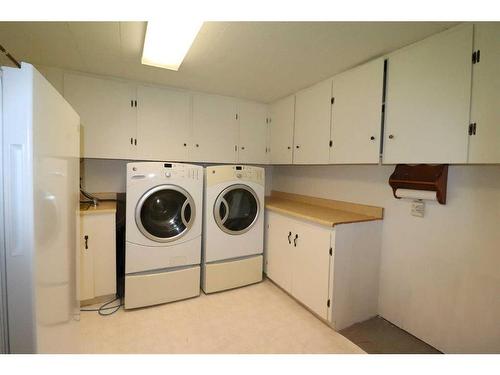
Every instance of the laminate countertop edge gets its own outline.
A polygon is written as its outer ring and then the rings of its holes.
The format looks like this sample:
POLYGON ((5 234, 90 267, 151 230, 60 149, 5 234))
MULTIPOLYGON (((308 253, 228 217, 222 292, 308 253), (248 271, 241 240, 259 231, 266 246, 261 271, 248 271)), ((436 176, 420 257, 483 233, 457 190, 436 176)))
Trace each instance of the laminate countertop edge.
POLYGON ((382 220, 383 218, 356 213, 332 208, 285 199, 278 199, 270 197, 266 197, 265 208, 271 211, 302 219, 322 225, 330 227, 341 224, 347 224, 364 222, 382 220))

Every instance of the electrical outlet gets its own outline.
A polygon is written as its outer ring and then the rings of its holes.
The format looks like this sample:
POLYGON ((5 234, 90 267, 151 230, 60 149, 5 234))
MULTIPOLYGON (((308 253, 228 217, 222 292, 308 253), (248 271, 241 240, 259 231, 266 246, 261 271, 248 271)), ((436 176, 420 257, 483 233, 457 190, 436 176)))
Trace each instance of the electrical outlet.
POLYGON ((424 217, 425 207, 425 202, 424 202, 421 200, 416 200, 411 203, 411 215, 418 217, 424 217))

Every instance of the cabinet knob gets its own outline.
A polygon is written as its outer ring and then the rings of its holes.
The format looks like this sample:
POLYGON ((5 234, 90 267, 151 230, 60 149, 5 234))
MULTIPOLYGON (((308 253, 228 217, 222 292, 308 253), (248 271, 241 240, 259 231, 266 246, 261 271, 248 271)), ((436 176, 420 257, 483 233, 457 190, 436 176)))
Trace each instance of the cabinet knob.
POLYGON ((299 149, 300 147, 300 145, 296 145, 296 148, 299 149))
POLYGON ((375 140, 375 138, 376 137, 372 136, 371 135, 370 140, 374 141, 372 140, 375 140))
POLYGON ((286 148, 289 150, 292 148, 289 146, 286 148))
POLYGON ((392 135, 391 133, 388 138, 391 139, 395 138, 394 137, 393 133, 392 135))
POLYGON ((194 145, 197 147, 199 147, 199 144, 194 145))
POLYGON ((245 147, 243 146, 240 148, 243 150, 245 150, 245 147))
POLYGON ((187 143, 183 143, 183 146, 186 147, 187 145, 187 143))

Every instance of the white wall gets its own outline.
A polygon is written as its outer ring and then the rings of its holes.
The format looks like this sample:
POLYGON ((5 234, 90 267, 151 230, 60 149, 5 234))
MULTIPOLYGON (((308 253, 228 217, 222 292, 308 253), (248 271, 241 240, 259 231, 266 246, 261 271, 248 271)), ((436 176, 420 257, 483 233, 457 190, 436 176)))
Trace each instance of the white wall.
MULTIPOLYGON (((80 167, 81 175, 81 182, 84 189, 91 193, 126 192, 126 164, 130 161, 124 160, 88 159, 82 159, 80 167)), ((272 166, 265 166, 266 180, 266 195, 269 195, 271 190, 272 176, 272 166)))
POLYGON ((447 204, 443 206, 435 202, 427 202, 424 218, 410 216, 410 201, 394 199, 388 181, 394 166, 274 166, 272 189, 327 198, 375 205, 384 207, 383 234, 379 305, 380 315, 442 351, 450 353, 485 352, 500 352, 500 165, 490 166, 450 166, 449 172, 447 204))

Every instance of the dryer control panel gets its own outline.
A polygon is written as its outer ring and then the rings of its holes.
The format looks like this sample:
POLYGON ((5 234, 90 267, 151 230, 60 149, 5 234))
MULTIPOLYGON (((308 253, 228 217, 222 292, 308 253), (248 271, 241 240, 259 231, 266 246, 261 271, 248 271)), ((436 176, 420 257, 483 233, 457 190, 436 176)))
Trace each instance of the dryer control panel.
POLYGON ((212 185, 223 182, 234 181, 244 181, 257 183, 264 186, 265 178, 265 172, 264 168, 251 166, 239 165, 229 165, 225 166, 217 166, 207 167, 205 172, 207 185, 212 185))

